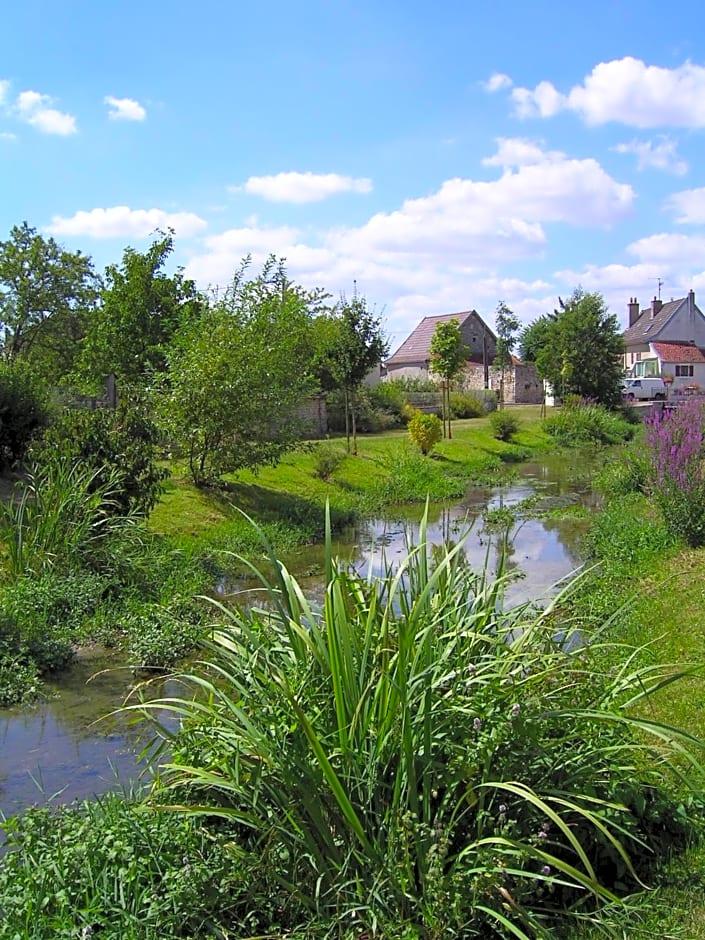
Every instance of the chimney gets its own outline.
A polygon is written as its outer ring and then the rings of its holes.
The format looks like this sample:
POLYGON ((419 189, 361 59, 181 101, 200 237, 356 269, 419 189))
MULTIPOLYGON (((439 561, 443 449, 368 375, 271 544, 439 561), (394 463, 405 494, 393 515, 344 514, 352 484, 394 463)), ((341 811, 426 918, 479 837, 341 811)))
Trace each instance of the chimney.
POLYGON ((632 327, 640 317, 640 306, 636 297, 630 299, 628 306, 628 326, 632 327))
POLYGON ((655 318, 662 308, 663 304, 661 300, 654 297, 651 303, 651 319, 655 318))

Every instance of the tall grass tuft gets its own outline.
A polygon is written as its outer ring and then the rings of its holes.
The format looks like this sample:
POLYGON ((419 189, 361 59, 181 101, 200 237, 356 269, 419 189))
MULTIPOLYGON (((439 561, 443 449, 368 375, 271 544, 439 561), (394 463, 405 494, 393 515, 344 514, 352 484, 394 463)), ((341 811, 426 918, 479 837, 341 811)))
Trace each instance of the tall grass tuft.
POLYGON ((49 568, 73 562, 95 548, 108 532, 126 523, 122 517, 112 517, 113 500, 120 487, 118 471, 110 472, 102 482, 98 482, 99 470, 84 467, 68 459, 58 457, 30 469, 21 485, 19 498, 0 504, 0 537, 6 546, 5 567, 13 578, 29 573, 37 575, 49 568))
POLYGON ((154 759, 163 760, 167 741, 173 749, 153 798, 188 813, 228 820, 242 849, 262 861, 252 878, 280 885, 319 918, 341 925, 357 924, 365 935, 400 936, 399 924, 409 925, 413 936, 540 937, 559 911, 598 915, 601 907, 642 882, 652 854, 683 833, 672 819, 666 783, 679 757, 677 772, 686 781, 700 774, 694 738, 631 714, 632 706, 674 678, 665 666, 639 672, 625 653, 605 676, 590 669, 590 655, 558 620, 565 595, 541 612, 529 606, 503 610, 503 580, 468 570, 461 543, 431 553, 422 523, 419 542, 397 568, 378 578, 353 575, 328 554, 323 605, 312 605, 297 582, 270 551, 275 576, 269 581, 253 566, 264 604, 229 609, 207 646, 208 656, 182 678, 196 694, 140 706, 157 721, 165 712, 181 720, 181 732, 163 725, 154 759))

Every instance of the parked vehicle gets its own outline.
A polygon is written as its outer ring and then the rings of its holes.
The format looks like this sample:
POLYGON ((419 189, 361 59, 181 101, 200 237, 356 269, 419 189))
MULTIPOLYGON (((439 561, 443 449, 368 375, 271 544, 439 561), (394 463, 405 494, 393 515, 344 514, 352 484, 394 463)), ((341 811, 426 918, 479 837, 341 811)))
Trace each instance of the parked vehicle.
POLYGON ((630 401, 637 400, 665 400, 667 396, 667 388, 662 378, 658 377, 645 377, 634 379, 626 379, 622 384, 622 393, 623 397, 630 401))

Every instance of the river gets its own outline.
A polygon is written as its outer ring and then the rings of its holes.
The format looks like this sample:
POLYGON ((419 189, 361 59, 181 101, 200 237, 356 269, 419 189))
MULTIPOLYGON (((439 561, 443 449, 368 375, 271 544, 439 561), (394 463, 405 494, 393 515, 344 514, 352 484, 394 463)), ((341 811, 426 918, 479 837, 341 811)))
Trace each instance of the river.
MULTIPOLYGON (((0 814, 9 815, 48 801, 66 803, 111 790, 138 786, 149 777, 140 755, 147 742, 144 726, 130 724, 124 715, 104 718, 117 710, 136 683, 132 671, 120 665, 119 657, 100 650, 86 650, 71 668, 50 684, 47 698, 31 706, 0 711, 0 814)), ((471 488, 457 504, 433 504, 429 509, 428 538, 433 544, 456 539, 471 526, 464 550, 473 567, 480 569, 488 556, 491 565, 496 565, 502 533, 484 527, 481 516, 489 510, 514 507, 532 497, 537 512, 581 506, 593 510, 597 504, 591 484, 595 461, 560 457, 519 466, 516 482, 500 487, 471 488)), ((587 525, 586 513, 563 512, 517 519, 510 527, 509 566, 515 575, 507 589, 507 604, 549 596, 553 587, 581 564, 580 538, 587 525)), ((335 545, 338 555, 358 570, 381 567, 383 557, 393 563, 417 537, 421 508, 413 506, 390 511, 384 519, 370 519, 335 545)), ((322 549, 312 546, 288 561, 293 571, 310 572, 322 569, 322 549)), ((301 584, 313 594, 321 591, 320 574, 301 574, 301 584)), ((154 697, 179 693, 174 679, 158 682, 154 697)))

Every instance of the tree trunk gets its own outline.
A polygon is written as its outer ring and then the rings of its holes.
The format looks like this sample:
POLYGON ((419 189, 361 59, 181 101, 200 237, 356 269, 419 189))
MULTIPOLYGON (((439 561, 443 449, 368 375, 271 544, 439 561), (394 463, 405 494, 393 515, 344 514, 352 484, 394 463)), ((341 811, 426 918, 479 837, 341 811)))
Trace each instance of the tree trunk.
POLYGON ((355 394, 353 390, 350 397, 351 407, 352 426, 353 446, 352 452, 354 456, 357 456, 357 445, 356 422, 355 397, 355 394))
POLYGON ((450 383, 448 382, 446 387, 447 405, 447 414, 448 436, 448 440, 452 439, 451 422, 450 390, 450 383))
POLYGON ((349 408, 349 403, 348 388, 344 387, 344 402, 345 422, 346 444, 346 450, 349 455, 351 451, 350 442, 349 408))

